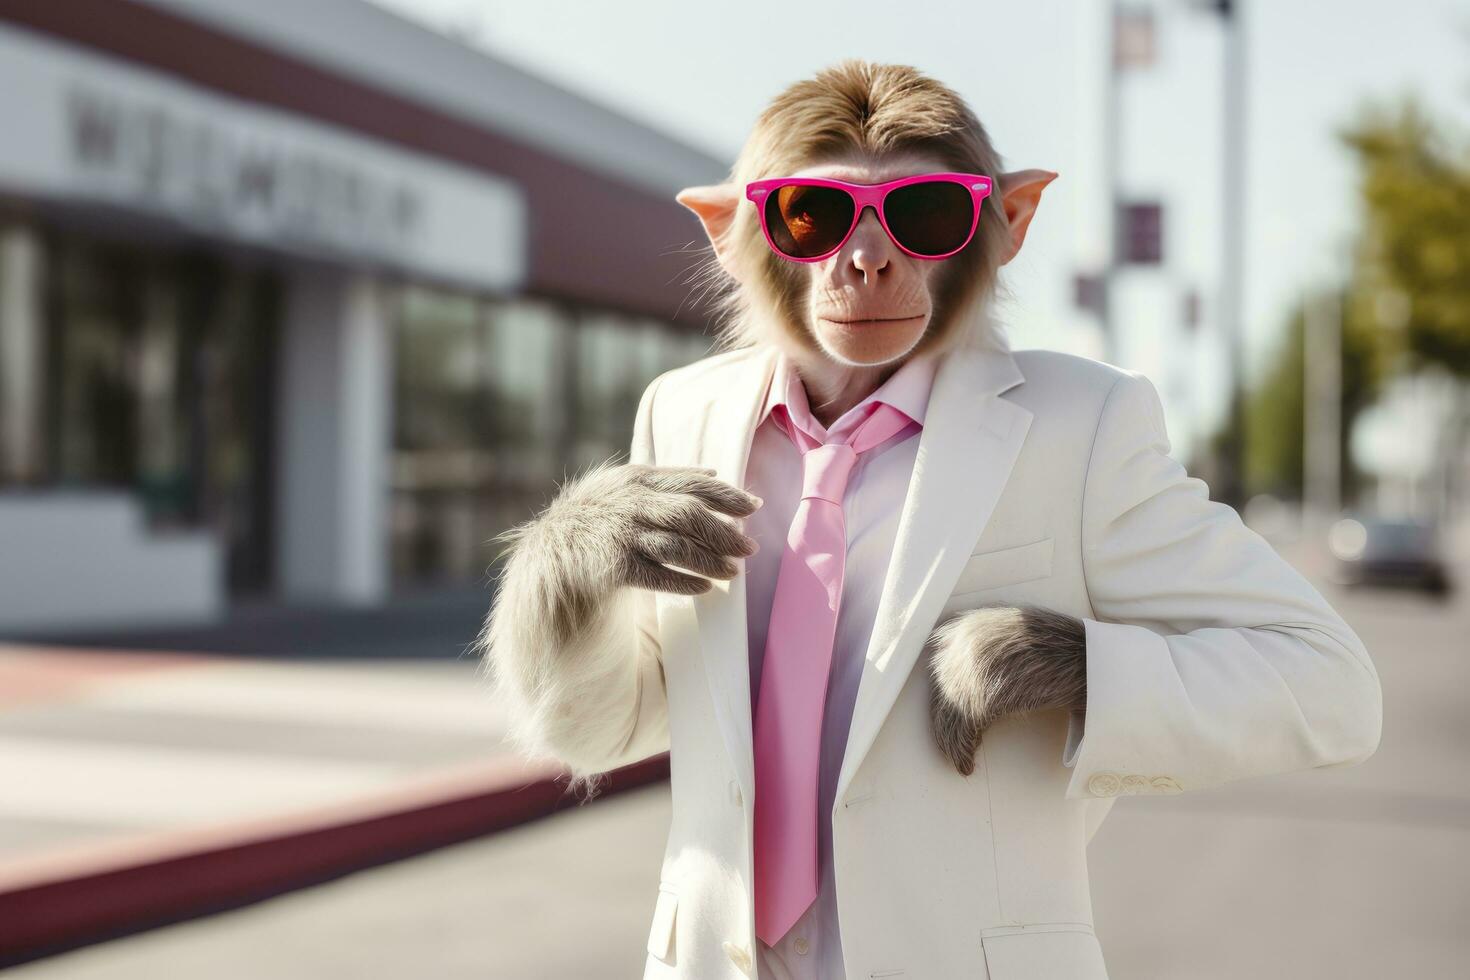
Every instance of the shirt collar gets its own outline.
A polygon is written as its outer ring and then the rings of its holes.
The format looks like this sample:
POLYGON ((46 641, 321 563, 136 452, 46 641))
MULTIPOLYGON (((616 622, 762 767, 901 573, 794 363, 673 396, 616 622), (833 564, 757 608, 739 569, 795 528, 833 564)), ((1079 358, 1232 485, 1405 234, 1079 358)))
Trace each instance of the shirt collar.
MULTIPOLYGON (((867 415, 866 405, 879 400, 897 409, 919 424, 923 423, 937 365, 937 356, 932 353, 911 357, 881 385, 835 421, 828 434, 843 432, 867 415)), ((761 415, 761 422, 765 421, 779 404, 808 431, 814 435, 823 434, 823 427, 811 414, 804 387, 794 365, 784 352, 778 352, 775 368, 761 415)))

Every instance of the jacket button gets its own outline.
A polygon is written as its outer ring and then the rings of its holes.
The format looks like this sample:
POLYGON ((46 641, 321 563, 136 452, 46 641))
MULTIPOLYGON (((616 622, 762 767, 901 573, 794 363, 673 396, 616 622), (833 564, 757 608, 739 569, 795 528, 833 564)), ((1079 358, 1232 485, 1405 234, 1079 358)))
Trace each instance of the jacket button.
POLYGON ((738 807, 743 805, 743 800, 741 790, 737 779, 731 779, 728 785, 731 802, 738 807))
POLYGON ((1088 782, 1088 791, 1097 796, 1109 797, 1117 795, 1121 787, 1121 781, 1118 775, 1112 772, 1098 772, 1091 776, 1088 782))
POLYGON ((749 953, 742 947, 726 939, 721 946, 733 963, 744 972, 749 974, 751 969, 751 959, 749 953))

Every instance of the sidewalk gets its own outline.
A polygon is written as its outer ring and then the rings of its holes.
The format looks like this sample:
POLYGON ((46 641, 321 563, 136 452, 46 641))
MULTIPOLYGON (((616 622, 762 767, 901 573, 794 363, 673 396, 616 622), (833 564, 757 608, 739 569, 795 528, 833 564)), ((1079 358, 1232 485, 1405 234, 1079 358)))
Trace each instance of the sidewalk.
MULTIPOLYGON (((0 923, 0 966, 143 928, 237 905, 506 826, 578 802, 565 794, 561 769, 525 763, 503 741, 504 726, 472 659, 290 661, 233 656, 0 645, 0 923)), ((663 757, 619 772, 606 791, 660 778, 668 771, 663 757)))

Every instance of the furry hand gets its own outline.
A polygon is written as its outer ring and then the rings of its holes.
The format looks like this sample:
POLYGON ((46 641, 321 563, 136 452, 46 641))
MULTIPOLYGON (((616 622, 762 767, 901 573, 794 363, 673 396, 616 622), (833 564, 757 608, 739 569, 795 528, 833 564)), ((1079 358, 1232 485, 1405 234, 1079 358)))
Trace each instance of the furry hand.
POLYGON ((520 614, 556 647, 570 646, 616 590, 623 586, 688 595, 709 591, 712 578, 729 579, 739 572, 733 557, 747 557, 756 550, 756 542, 720 515, 743 519, 762 503, 756 496, 716 478, 712 468, 603 463, 564 485, 543 514, 498 536, 508 557, 497 606, 509 597, 525 608, 520 614))
POLYGON ((564 489, 541 519, 562 535, 567 550, 578 553, 589 568, 605 561, 609 583, 680 594, 698 594, 711 589, 710 578, 732 579, 738 570, 731 558, 753 555, 757 544, 738 527, 716 515, 746 518, 762 503, 758 497, 715 477, 713 468, 628 464, 595 467, 564 489), (668 563, 693 571, 691 575, 668 568, 668 563))
POLYGON ((1038 607, 987 607, 964 612, 936 626, 926 643, 932 676, 931 727, 936 742, 961 775, 971 775, 983 729, 1002 716, 1025 710, 1059 707, 1077 708, 1086 706, 1086 637, 1081 619, 1038 607))

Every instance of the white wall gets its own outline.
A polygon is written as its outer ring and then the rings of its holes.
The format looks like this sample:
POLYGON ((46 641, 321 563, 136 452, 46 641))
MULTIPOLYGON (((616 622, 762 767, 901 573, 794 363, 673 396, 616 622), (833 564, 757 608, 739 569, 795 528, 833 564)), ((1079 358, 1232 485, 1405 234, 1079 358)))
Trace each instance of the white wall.
POLYGON ((368 604, 383 599, 388 587, 387 468, 391 434, 391 347, 386 288, 368 274, 299 266, 289 284, 279 363, 277 502, 278 506, 277 581, 286 598, 368 604))
POLYGON ((205 622, 222 613, 224 592, 222 551, 208 531, 155 533, 145 528, 139 503, 125 492, 53 492, 0 494, 0 630, 31 633, 79 631, 91 627, 205 622))

